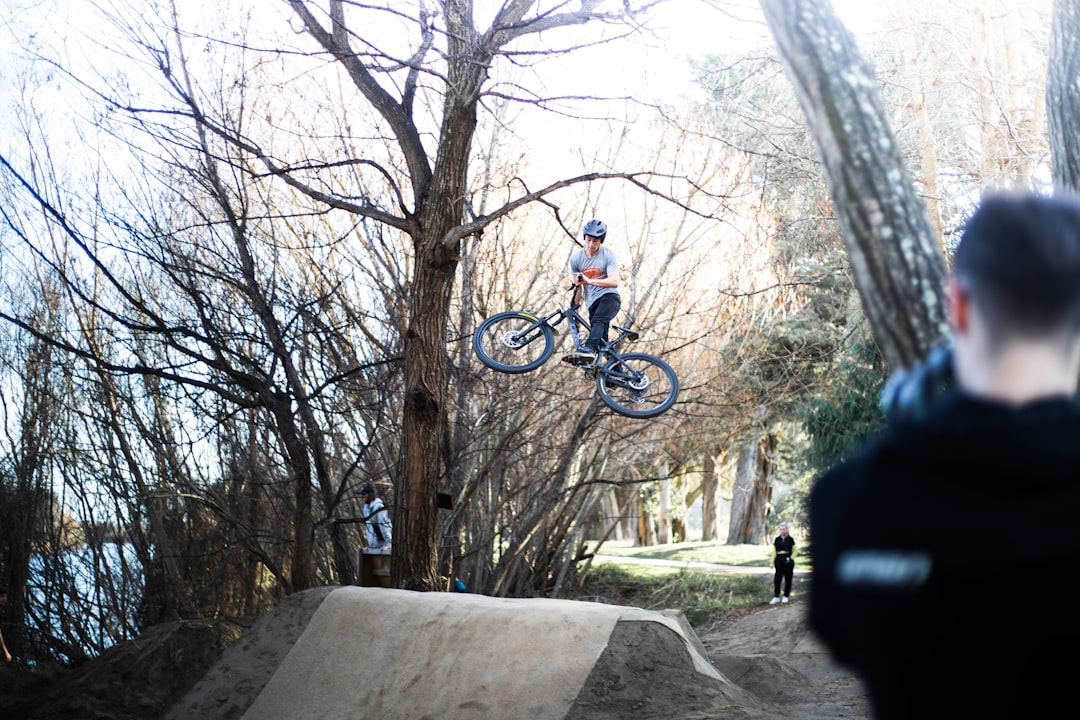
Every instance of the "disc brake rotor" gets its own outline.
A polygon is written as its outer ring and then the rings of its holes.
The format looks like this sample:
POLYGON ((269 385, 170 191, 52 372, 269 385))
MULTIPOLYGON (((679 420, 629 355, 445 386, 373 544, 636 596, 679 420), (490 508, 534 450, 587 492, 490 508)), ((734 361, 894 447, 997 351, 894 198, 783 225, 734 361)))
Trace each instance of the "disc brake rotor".
POLYGON ((503 334, 502 341, 505 346, 510 348, 517 349, 523 346, 522 339, 520 335, 514 331, 508 331, 503 334))

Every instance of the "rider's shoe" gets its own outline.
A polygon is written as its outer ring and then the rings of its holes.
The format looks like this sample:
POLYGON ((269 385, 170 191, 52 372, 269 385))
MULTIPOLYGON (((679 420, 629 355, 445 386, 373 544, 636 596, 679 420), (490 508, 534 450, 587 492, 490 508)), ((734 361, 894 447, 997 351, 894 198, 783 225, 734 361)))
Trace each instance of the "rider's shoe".
POLYGON ((587 350, 576 350, 562 357, 562 361, 577 366, 584 366, 595 361, 596 354, 587 350))

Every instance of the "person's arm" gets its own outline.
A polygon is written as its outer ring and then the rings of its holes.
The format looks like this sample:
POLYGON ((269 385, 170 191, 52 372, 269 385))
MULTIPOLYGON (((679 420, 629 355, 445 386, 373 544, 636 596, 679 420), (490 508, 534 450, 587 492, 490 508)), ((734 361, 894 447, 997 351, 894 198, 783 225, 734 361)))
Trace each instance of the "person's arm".
POLYGON ((388 511, 384 509, 383 517, 384 519, 383 525, 384 541, 386 546, 392 545, 392 537, 393 533, 392 520, 388 511))
POLYGON ((843 532, 859 514, 851 498, 856 494, 853 481, 843 469, 834 469, 813 484, 808 501, 808 525, 812 539, 813 579, 809 586, 807 619, 808 623, 836 659, 845 664, 853 661, 852 630, 848 590, 838 583, 836 572, 837 559, 849 544, 843 532))
POLYGON ((10 653, 7 648, 2 635, 2 632, 0 632, 0 649, 2 649, 4 657, 6 662, 10 663, 13 659, 10 653))
POLYGON ((576 288, 573 294, 572 303, 579 306, 583 299, 583 290, 582 286, 584 278, 579 265, 575 260, 577 253, 572 253, 569 259, 568 264, 569 275, 572 286, 576 288))
POLYGON ((582 284, 590 285, 607 288, 617 288, 619 285, 618 277, 609 275, 608 277, 594 279, 583 276, 582 284))
POLYGON ((382 500, 377 500, 379 505, 378 509, 373 513, 373 520, 377 526, 381 547, 386 547, 391 545, 392 541, 392 524, 389 512, 382 500))

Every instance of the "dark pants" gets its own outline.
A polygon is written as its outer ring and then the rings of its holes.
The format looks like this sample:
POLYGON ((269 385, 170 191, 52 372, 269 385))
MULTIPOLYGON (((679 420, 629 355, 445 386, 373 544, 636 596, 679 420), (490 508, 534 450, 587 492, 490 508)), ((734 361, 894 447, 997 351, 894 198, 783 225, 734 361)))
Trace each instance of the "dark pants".
POLYGON ((598 351, 607 342, 610 324, 621 308, 621 299, 618 293, 606 293, 596 300, 589 309, 589 317, 590 331, 587 348, 593 351, 598 351))
POLYGON ((774 595, 779 597, 781 590, 781 580, 784 580, 784 596, 790 596, 794 565, 793 559, 789 556, 777 556, 775 563, 774 588, 774 595))

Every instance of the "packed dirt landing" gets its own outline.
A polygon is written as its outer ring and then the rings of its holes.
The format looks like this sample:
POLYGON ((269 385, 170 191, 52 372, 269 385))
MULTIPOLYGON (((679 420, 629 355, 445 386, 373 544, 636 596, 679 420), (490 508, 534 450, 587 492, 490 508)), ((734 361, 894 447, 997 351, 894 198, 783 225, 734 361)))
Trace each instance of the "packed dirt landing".
POLYGON ((679 692, 678 705, 693 709, 718 706, 757 707, 756 700, 721 675, 706 658, 697 637, 680 616, 593 603, 544 599, 506 599, 455 593, 423 593, 377 588, 344 587, 322 594, 322 601, 312 613, 307 602, 293 612, 291 600, 264 618, 251 631, 252 640, 229 648, 218 665, 166 716, 173 719, 198 717, 203 720, 231 717, 258 718, 363 717, 561 720, 567 718, 646 716, 653 711, 673 718, 670 696, 653 705, 657 686, 691 690, 689 699, 679 692), (287 652, 268 653, 257 645, 259 636, 274 626, 303 623, 305 628, 287 652))
POLYGON ((662 613, 591 603, 540 599, 512 600, 457 593, 416 593, 378 588, 330 587, 296 594, 246 629, 209 623, 156 626, 85 664, 16 715, 31 720, 63 720, 92 717, 132 720, 234 720, 238 718, 420 718, 618 720, 629 718, 782 718, 786 720, 869 719, 863 688, 853 676, 834 665, 806 628, 804 608, 797 593, 789 605, 766 606, 694 633, 678 612, 662 613))
POLYGON ((761 613, 757 624, 749 620, 710 632, 711 652, 680 615, 566 600, 503 599, 456 593, 415 593, 381 588, 344 587, 311 591, 323 599, 315 607, 307 592, 292 598, 258 623, 246 638, 225 652, 221 662, 167 715, 168 720, 199 719, 344 717, 598 720, 602 718, 776 717, 779 705, 787 718, 793 705, 806 710, 804 717, 865 717, 859 687, 822 705, 813 690, 820 683, 851 682, 850 677, 834 669, 802 628, 802 611, 796 603, 761 613), (297 637, 290 647, 275 647, 263 639, 267 633, 297 637), (288 626, 302 625, 304 630, 282 633, 288 626), (739 628, 745 622, 752 637, 743 636, 739 628), (796 659, 809 674, 787 663, 796 659))

